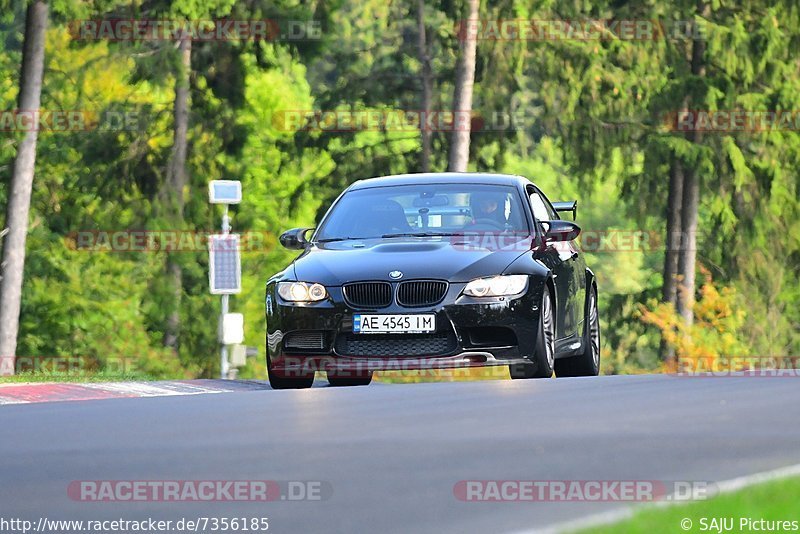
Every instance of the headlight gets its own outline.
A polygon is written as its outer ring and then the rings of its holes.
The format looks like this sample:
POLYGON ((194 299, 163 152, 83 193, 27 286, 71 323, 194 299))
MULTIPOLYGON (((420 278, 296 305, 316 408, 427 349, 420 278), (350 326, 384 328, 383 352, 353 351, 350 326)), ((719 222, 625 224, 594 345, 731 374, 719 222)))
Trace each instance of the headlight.
POLYGON ((462 294, 474 297, 492 297, 513 295, 521 293, 526 290, 528 282, 528 275, 506 275, 475 279, 468 283, 464 289, 462 294))
POLYGON ((322 300, 327 297, 327 292, 324 286, 318 283, 294 282, 280 282, 277 289, 278 293, 283 300, 294 302, 314 302, 322 300))

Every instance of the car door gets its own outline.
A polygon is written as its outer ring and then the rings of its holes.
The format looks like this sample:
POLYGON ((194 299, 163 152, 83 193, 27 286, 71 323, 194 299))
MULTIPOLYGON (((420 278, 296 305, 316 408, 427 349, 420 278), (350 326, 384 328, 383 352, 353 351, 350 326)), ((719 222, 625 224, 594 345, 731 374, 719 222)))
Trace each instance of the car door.
MULTIPOLYGON (((576 304, 579 287, 577 270, 578 266, 578 250, 572 242, 548 243, 537 258, 553 272, 556 291, 556 338, 561 339, 573 336, 577 331, 579 316, 576 304)), ((537 188, 532 186, 527 190, 532 211, 535 219, 543 232, 542 226, 551 220, 555 220, 559 218, 547 199, 537 188)))

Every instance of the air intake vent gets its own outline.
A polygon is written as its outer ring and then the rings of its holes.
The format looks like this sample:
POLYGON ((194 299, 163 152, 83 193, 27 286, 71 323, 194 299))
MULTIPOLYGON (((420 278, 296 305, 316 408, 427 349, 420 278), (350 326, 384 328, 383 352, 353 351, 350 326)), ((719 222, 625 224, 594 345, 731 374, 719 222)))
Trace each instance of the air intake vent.
POLYGON ((431 280, 427 281, 406 281, 399 284, 397 296, 398 303, 407 307, 417 307, 430 306, 438 303, 443 299, 447 291, 448 286, 447 282, 431 280))
POLYGON ((334 345, 338 354, 349 356, 372 357, 396 357, 407 356, 428 357, 452 353, 457 347, 457 342, 455 336, 451 331, 445 333, 417 335, 391 334, 339 334, 334 345))
POLYGON ((359 282, 350 284, 344 285, 344 295, 347 302, 354 307, 377 308, 385 307, 392 303, 392 290, 391 285, 387 282, 359 282))
POLYGON ((286 349, 309 350, 325 350, 326 347, 324 331, 296 331, 288 334, 284 341, 284 346, 286 349))

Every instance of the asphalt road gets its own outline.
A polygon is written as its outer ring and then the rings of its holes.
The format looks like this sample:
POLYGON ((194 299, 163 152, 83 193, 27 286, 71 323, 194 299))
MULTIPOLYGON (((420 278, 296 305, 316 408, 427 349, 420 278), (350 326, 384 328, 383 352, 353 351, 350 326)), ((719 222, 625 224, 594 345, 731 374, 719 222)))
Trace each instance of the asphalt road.
POLYGON ((199 517, 268 517, 271 532, 499 532, 538 528, 619 507, 620 503, 512 502, 462 502, 454 497, 453 488, 459 480, 609 480, 718 481, 800 462, 800 383, 791 378, 681 378, 669 376, 626 376, 597 378, 390 385, 350 388, 323 387, 300 391, 257 390, 223 394, 0 406, 0 517, 67 519, 129 519, 199 517), (324 500, 222 503, 82 502, 70 500, 66 488, 74 480, 188 480, 299 480, 323 482, 332 491, 324 500))

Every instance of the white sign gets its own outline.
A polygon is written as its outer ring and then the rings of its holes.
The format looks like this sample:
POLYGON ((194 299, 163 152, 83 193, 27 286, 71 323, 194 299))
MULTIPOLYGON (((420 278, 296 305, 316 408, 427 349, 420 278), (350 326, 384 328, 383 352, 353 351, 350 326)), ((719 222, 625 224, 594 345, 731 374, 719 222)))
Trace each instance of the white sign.
POLYGON ((244 321, 243 314, 239 313, 227 313, 222 316, 219 332, 219 339, 221 344, 226 345, 232 345, 241 344, 244 340, 244 321))
POLYGON ((241 202, 242 198, 242 193, 241 182, 233 180, 214 180, 209 183, 209 202, 213 204, 237 204, 241 202))

